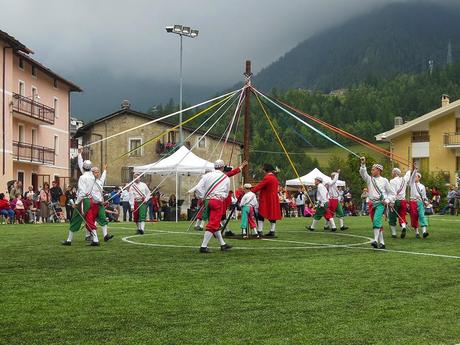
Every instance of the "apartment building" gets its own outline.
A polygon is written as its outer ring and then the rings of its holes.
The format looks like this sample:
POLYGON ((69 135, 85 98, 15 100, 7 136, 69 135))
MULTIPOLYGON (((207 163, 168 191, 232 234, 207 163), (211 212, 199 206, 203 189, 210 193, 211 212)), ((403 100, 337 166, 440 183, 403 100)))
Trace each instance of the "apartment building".
POLYGON ((33 51, 5 32, 0 31, 0 43, 1 87, 0 91, 1 117, 0 126, 2 130, 0 141, 0 190, 6 187, 8 181, 15 180, 21 180, 25 186, 33 185, 36 190, 46 181, 58 180, 62 187, 69 182, 70 171, 69 154, 70 102, 72 92, 82 92, 81 88, 56 73, 31 57, 33 51))

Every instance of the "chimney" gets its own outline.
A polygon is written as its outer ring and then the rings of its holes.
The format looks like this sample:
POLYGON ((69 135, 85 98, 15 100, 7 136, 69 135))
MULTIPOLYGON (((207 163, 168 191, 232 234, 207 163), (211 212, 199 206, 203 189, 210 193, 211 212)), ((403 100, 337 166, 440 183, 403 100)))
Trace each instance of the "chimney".
POLYGON ((443 94, 442 97, 442 102, 441 106, 444 107, 448 106, 450 103, 450 99, 448 95, 447 94, 443 94))
POLYGON ((131 104, 128 100, 124 100, 121 104, 121 108, 127 110, 125 109, 130 109, 131 105, 131 104))
POLYGON ((394 128, 396 128, 403 125, 403 118, 399 116, 398 116, 394 118, 394 128))

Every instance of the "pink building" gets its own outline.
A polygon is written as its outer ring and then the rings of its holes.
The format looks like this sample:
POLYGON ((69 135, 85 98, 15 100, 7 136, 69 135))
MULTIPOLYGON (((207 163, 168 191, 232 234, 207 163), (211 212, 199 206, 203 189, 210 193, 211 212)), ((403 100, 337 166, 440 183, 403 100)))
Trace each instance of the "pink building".
POLYGON ((82 92, 78 86, 60 76, 30 57, 32 51, 13 37, 0 30, 0 56, 1 76, 0 93, 1 115, 0 126, 2 133, 0 140, 0 191, 4 191, 9 180, 22 180, 25 188, 32 184, 36 190, 46 181, 59 180, 62 188, 69 182, 69 137, 70 115, 70 92, 82 92))

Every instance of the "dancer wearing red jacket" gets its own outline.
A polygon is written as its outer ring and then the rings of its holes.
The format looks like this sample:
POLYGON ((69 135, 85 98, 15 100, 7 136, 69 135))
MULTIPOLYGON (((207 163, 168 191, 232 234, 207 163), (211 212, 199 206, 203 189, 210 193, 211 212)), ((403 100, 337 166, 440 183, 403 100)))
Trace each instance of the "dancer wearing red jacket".
POLYGON ((270 223, 270 232, 266 235, 271 237, 275 236, 276 225, 276 221, 282 219, 278 195, 279 182, 274 173, 275 169, 271 164, 264 164, 263 168, 265 175, 262 181, 251 189, 254 193, 259 192, 258 226, 258 230, 259 236, 263 236, 264 219, 268 219, 270 223))

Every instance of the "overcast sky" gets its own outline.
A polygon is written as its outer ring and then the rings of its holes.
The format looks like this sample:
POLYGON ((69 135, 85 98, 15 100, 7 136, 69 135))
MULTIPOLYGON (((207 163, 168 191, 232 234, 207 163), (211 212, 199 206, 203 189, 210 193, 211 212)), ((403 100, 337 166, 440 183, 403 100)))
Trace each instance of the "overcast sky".
POLYGON ((88 69, 98 69, 116 76, 126 76, 146 78, 169 81, 178 80, 179 37, 165 32, 165 26, 173 24, 185 24, 201 30, 198 38, 184 40, 184 77, 189 83, 221 85, 239 80, 245 58, 253 59, 254 70, 258 71, 302 41, 318 31, 395 0, 257 0, 177 0, 173 1, 151 0, 0 0, 2 16, 1 29, 16 37, 36 52, 35 57, 64 75, 74 77, 88 69))

